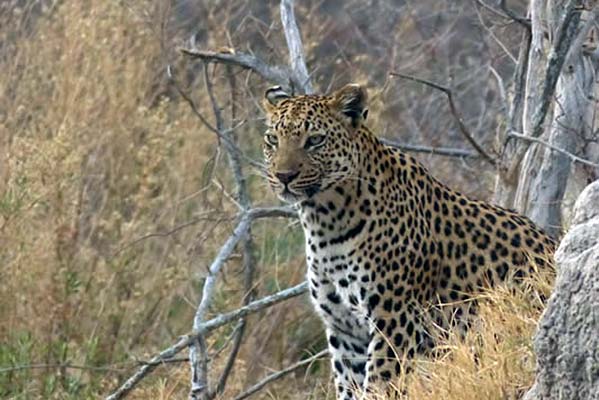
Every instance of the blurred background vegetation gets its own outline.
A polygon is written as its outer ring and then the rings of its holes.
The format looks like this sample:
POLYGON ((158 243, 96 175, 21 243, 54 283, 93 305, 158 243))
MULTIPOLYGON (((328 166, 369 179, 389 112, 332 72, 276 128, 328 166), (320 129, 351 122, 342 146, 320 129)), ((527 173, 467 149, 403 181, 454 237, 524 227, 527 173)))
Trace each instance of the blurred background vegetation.
MULTIPOLYGON (((215 135, 200 122, 166 77, 166 65, 172 65, 182 86, 209 119, 213 114, 202 77, 203 64, 182 58, 176 48, 194 34, 201 48, 251 51, 269 62, 285 63, 287 52, 276 1, 196 0, 61 1, 15 0, 0 2, 0 322, 0 370, 0 397, 10 399, 83 399, 104 396, 147 358, 190 330, 206 268, 230 231, 238 210, 231 193, 234 189, 224 154, 215 135)), ((421 85, 391 78, 389 72, 399 70, 451 85, 468 124, 481 142, 491 149, 502 103, 496 75, 510 77, 519 38, 516 26, 506 23, 487 28, 487 20, 498 17, 473 1, 373 1, 309 0, 296 2, 296 13, 316 91, 327 92, 353 80, 369 86, 371 126, 379 135, 402 143, 468 149, 448 111, 445 95, 421 85)), ((264 375, 325 348, 324 336, 307 298, 300 297, 253 316, 224 400, 264 375)), ((259 98, 268 84, 248 71, 210 64, 208 71, 227 122, 247 156, 259 160, 263 124, 259 98)), ((264 295, 304 280, 303 238, 297 226, 283 219, 255 223, 256 294, 264 295)), ((491 196, 495 171, 478 160, 422 154, 418 157, 442 180, 468 194, 485 200, 491 196)), ((256 398, 281 399, 324 398, 332 394, 327 362, 319 361, 265 390, 256 398)), ((186 398, 188 389, 187 362, 162 365, 131 398, 186 398)), ((242 266, 238 255, 227 262, 212 313, 236 308, 244 294, 241 286, 242 266)), ((526 342, 514 342, 525 364, 504 359, 505 374, 494 378, 497 385, 519 386, 520 369, 532 368, 526 342), (512 363, 518 373, 510 376, 512 363)), ((257 172, 245 165, 252 199, 257 206, 278 204, 257 172)), ((214 367, 231 331, 232 326, 209 338, 214 367)), ((535 324, 525 318, 511 332, 525 337, 535 324)), ((524 13, 525 3, 516 1, 511 6, 524 13)))

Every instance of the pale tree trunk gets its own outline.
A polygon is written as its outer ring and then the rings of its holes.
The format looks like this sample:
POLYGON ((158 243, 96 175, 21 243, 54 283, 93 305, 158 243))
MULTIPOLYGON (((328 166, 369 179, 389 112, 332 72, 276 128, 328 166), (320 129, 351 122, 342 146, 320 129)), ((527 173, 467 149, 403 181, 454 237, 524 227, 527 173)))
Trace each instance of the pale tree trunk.
POLYGON ((531 142, 516 139, 511 135, 514 130, 527 137, 539 138, 543 133, 545 119, 551 105, 556 83, 575 32, 578 26, 580 17, 577 9, 581 7, 582 1, 569 0, 559 7, 548 7, 551 0, 531 0, 529 9, 530 21, 529 31, 522 43, 516 71, 514 91, 508 124, 503 137, 498 138, 504 143, 500 158, 499 173, 497 179, 495 201, 509 208, 520 208, 518 188, 525 184, 520 178, 527 177, 520 173, 525 159, 531 159, 527 154, 531 148, 531 142), (548 24, 549 18, 546 12, 551 8, 559 12, 549 14, 553 23, 548 24))
MULTIPOLYGON (((583 140, 591 135, 592 122, 596 106, 595 94, 596 90, 595 78, 597 67, 592 52, 583 51, 583 45, 592 26, 599 21, 599 12, 586 12, 582 19, 587 19, 571 49, 557 84, 552 122, 550 126, 548 143, 575 154, 581 147, 583 140)), ((564 154, 548 148, 538 149, 542 151, 541 165, 529 184, 521 190, 527 193, 523 209, 531 218, 546 229, 548 233, 555 237, 561 236, 562 203, 571 171, 571 158, 564 154)), ((522 171, 525 174, 531 169, 527 168, 522 171)))
POLYGON ((516 174, 509 170, 510 161, 509 156, 515 152, 516 144, 516 140, 509 140, 508 134, 513 131, 523 132, 523 119, 525 100, 524 98, 526 85, 526 73, 528 69, 529 59, 529 54, 531 46, 531 30, 526 29, 523 33, 517 61, 517 64, 513 79, 513 93, 509 109, 509 114, 506 129, 499 131, 498 140, 499 144, 503 143, 502 157, 500 158, 499 169, 495 185, 494 196, 494 201, 498 204, 511 208, 513 207, 517 185, 517 178, 516 174))
POLYGON ((573 154, 577 151, 576 132, 581 132, 586 116, 592 107, 591 102, 585 100, 593 90, 591 58, 581 51, 583 39, 588 31, 588 21, 581 24, 583 15, 589 21, 596 14, 585 10, 589 2, 569 0, 554 1, 550 0, 530 0, 530 32, 525 33, 519 56, 509 120, 502 138, 504 145, 501 153, 498 177, 496 182, 495 201, 504 206, 515 209, 528 215, 551 234, 557 236, 560 231, 561 202, 569 175, 571 157, 548 149, 547 143, 573 154), (547 130, 545 121, 553 109, 554 116, 547 130), (549 142, 541 145, 537 141, 549 142), (568 69, 562 76, 563 68, 568 69), (582 82, 590 82, 586 86, 582 82))

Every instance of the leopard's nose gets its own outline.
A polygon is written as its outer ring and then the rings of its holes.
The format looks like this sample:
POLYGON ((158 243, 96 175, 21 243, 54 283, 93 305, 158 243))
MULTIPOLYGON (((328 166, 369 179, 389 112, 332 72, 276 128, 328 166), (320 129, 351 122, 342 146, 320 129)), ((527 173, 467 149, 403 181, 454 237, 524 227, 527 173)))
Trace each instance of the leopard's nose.
POLYGON ((298 170, 294 170, 292 171, 284 171, 275 173, 275 175, 279 180, 282 183, 286 185, 288 184, 299 175, 299 171, 298 170))

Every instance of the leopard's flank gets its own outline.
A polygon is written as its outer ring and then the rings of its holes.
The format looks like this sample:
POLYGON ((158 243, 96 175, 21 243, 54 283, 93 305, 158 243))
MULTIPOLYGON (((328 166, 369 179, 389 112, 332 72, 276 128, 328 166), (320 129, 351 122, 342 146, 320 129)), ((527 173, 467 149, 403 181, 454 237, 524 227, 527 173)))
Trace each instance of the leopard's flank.
POLYGON ((289 96, 278 87, 267 90, 264 103, 268 122, 264 146, 269 182, 279 197, 298 206, 306 243, 307 274, 312 300, 325 325, 339 400, 353 400, 374 387, 383 386, 402 370, 402 360, 430 351, 434 344, 432 326, 464 330, 476 311, 475 302, 468 301, 478 290, 509 280, 528 276, 537 268, 552 268, 553 241, 528 219, 516 213, 482 201, 472 200, 440 183, 416 160, 397 149, 386 146, 366 127, 366 91, 358 85, 349 85, 328 96, 289 96))

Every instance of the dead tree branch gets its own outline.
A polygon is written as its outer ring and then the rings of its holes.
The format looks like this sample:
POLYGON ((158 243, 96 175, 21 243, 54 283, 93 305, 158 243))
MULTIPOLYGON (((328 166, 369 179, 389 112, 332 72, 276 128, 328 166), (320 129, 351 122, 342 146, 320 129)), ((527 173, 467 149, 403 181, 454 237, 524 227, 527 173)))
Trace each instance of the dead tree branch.
POLYGON ((168 65, 167 68, 167 77, 179 94, 190 107, 192 111, 208 129, 217 135, 218 140, 226 143, 232 151, 233 151, 246 161, 250 165, 259 171, 263 171, 265 167, 262 163, 252 159, 243 153, 236 144, 232 142, 228 135, 232 131, 238 128, 238 126, 227 129, 218 129, 209 122, 206 118, 198 109, 194 101, 180 86, 175 76, 172 66, 168 65))
POLYGON ((530 32, 532 28, 530 20, 527 19, 523 17, 519 16, 507 6, 506 1, 507 0, 500 0, 499 2, 499 6, 502 11, 511 19, 527 29, 530 32))
POLYGON ((422 153, 426 153, 436 155, 452 157, 465 158, 477 158, 481 156, 477 153, 466 150, 450 148, 440 147, 434 147, 417 145, 398 143, 400 142, 393 141, 386 139, 382 138, 379 140, 385 144, 385 145, 409 152, 422 153))
POLYGON ((530 20, 523 17, 519 16, 512 10, 507 7, 505 0, 500 0, 498 4, 499 10, 496 9, 482 0, 476 0, 477 3, 484 8, 494 14, 502 18, 509 19, 519 24, 525 28, 529 31, 531 30, 531 25, 530 20))
POLYGON ((288 218, 298 218, 297 211, 292 208, 293 207, 285 206, 283 207, 275 207, 261 208, 257 207, 252 209, 247 212, 248 216, 253 220, 263 218, 279 217, 288 218))
POLYGON ((488 154, 474 138, 465 124, 462 117, 455 104, 453 98, 453 93, 449 88, 427 80, 396 72, 391 72, 390 75, 395 76, 415 82, 423 84, 443 92, 447 97, 451 113, 458 124, 459 129, 462 134, 481 156, 489 163, 494 166, 496 165, 496 160, 488 154))
POLYGON ((291 68, 292 76, 295 86, 300 89, 303 93, 309 94, 313 93, 312 85, 305 61, 301 37, 294 13, 294 4, 293 0, 281 0, 280 9, 281 19, 289 53, 289 61, 291 68))
MULTIPOLYGON (((189 48, 180 49, 185 54, 208 61, 215 61, 229 65, 236 65, 253 70, 266 80, 278 83, 286 87, 291 86, 291 92, 297 89, 304 93, 312 93, 312 88, 304 57, 301 36, 296 22, 292 0, 282 0, 280 4, 281 19, 289 52, 289 68, 271 66, 254 56, 246 54, 237 54, 233 51, 216 53, 198 50, 195 41, 195 35, 190 39, 189 48)), ((194 331, 200 326, 212 301, 216 277, 238 242, 242 243, 246 273, 244 286, 248 292, 243 300, 244 304, 248 302, 253 278, 252 246, 249 232, 251 219, 247 213, 240 218, 238 226, 221 250, 211 266, 203 288, 202 297, 194 318, 194 331)), ((237 333, 231 353, 215 389, 211 390, 208 380, 206 367, 208 355, 204 348, 202 352, 202 336, 198 336, 198 341, 190 346, 191 374, 191 398, 196 399, 198 395, 205 400, 209 400, 223 390, 237 354, 242 339, 244 322, 240 321, 242 328, 237 333)), ((251 206, 240 159, 234 139, 229 135, 223 133, 224 123, 220 108, 216 101, 208 74, 208 66, 204 64, 204 79, 216 122, 216 126, 213 130, 223 142, 228 154, 229 162, 237 188, 237 197, 242 210, 249 210, 251 206)), ((234 84, 234 77, 229 73, 230 84, 234 84)), ((194 105, 187 97, 189 105, 194 105)), ((195 113, 201 116, 193 106, 195 113)), ((201 118, 205 124, 205 118, 201 118)))
POLYGON ((165 360, 174 358, 178 353, 187 348, 201 336, 241 318, 273 306, 276 304, 291 298, 304 294, 308 290, 307 281, 302 283, 252 302, 246 306, 240 308, 234 311, 220 315, 199 325, 198 329, 180 337, 176 343, 150 359, 147 364, 139 368, 137 372, 133 375, 116 390, 105 399, 107 400, 117 400, 125 398, 131 390, 135 388, 139 382, 165 360))
MULTIPOLYGON (((202 297, 194 316, 193 329, 198 331, 204 320, 208 310, 212 303, 217 278, 222 267, 229 258, 236 246, 248 233, 251 221, 246 213, 241 219, 232 234, 221 248, 218 254, 208 269, 208 275, 205 279, 202 292, 202 297)), ((190 347, 190 361, 192 372, 191 392, 192 396, 197 395, 208 388, 207 375, 207 353, 204 346, 202 346, 203 336, 198 334, 197 340, 190 347)))
POLYGON ((527 141, 541 144, 553 150, 563 154, 570 158, 572 161, 580 163, 595 168, 599 168, 599 164, 593 162, 582 158, 575 155, 570 152, 553 145, 550 143, 538 138, 525 135, 521 133, 514 132, 510 132, 509 137, 523 140, 527 141))
POLYGON ((198 49, 194 35, 186 46, 179 48, 180 52, 190 57, 200 59, 204 61, 236 66, 253 71, 266 81, 282 86, 286 90, 293 93, 299 90, 301 93, 312 94, 313 90, 309 74, 306 66, 301 37, 293 9, 293 0, 282 0, 280 6, 281 20, 289 52, 289 58, 290 66, 271 65, 254 55, 242 52, 237 52, 232 49, 218 52, 198 49))
MULTIPOLYGON (((244 335, 246 322, 244 317, 238 321, 238 329, 234 332, 233 345, 215 388, 207 387, 203 397, 208 400, 212 399, 224 390, 228 378, 235 363, 244 335)), ((233 173, 236 186, 236 192, 237 201, 243 211, 247 211, 251 206, 250 196, 243 170, 241 159, 233 146, 224 144, 228 154, 229 166, 233 173)), ((250 229, 247 233, 242 239, 241 243, 243 258, 244 280, 244 291, 242 301, 242 306, 247 305, 253 298, 254 261, 253 256, 253 243, 250 229)), ((211 82, 209 78, 207 66, 205 64, 204 73, 205 83, 217 122, 217 127, 221 130, 225 127, 221 112, 214 95, 211 82)), ((231 125, 235 120, 235 78, 231 71, 231 67, 227 68, 231 92, 231 125)), ((231 140, 227 143, 236 144, 236 138, 231 131, 226 134, 231 140)), ((208 352, 204 352, 205 360, 208 352)), ((192 391, 192 397, 196 394, 192 391)))
POLYGON ((195 42, 190 41, 189 47, 183 47, 178 50, 189 57, 201 59, 206 62, 216 62, 221 64, 232 65, 251 70, 267 81, 280 85, 286 89, 290 89, 290 71, 288 67, 284 66, 276 66, 270 65, 256 56, 242 52, 235 52, 231 51, 230 53, 209 51, 210 50, 201 50, 195 47, 195 42))
POLYGON ((306 365, 308 365, 319 359, 328 355, 328 350, 324 350, 306 359, 300 361, 280 371, 271 374, 259 382, 235 397, 234 400, 243 400, 248 398, 260 390, 267 385, 274 381, 279 379, 296 370, 306 365))

